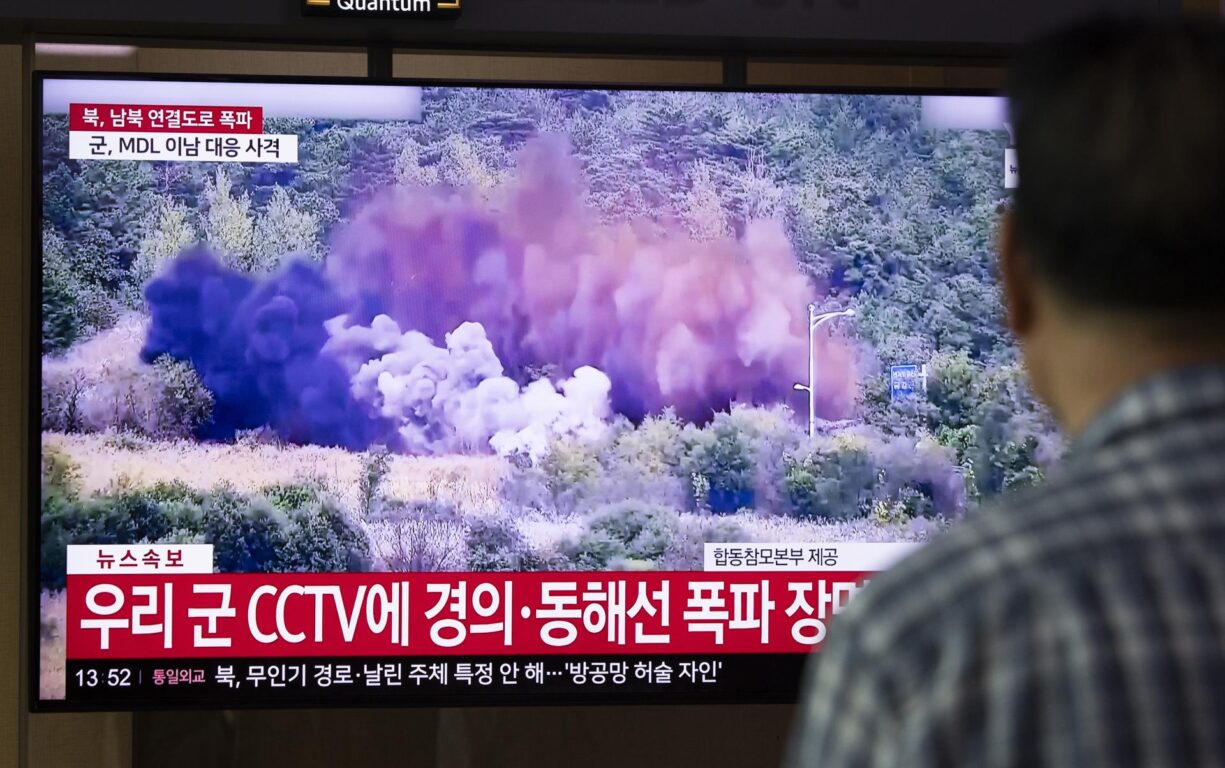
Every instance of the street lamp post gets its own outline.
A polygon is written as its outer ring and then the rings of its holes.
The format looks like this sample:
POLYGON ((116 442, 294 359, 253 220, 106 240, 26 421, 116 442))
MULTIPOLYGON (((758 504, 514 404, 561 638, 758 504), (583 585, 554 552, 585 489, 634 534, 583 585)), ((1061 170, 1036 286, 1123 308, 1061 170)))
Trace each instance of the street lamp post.
POLYGON ((815 345, 816 331, 822 324, 839 317, 855 317, 854 309, 849 309, 818 314, 816 304, 811 302, 808 306, 808 318, 809 332, 808 336, 809 358, 809 377, 807 385, 796 383, 793 388, 798 391, 806 391, 808 395, 808 433, 810 438, 815 437, 815 393, 817 366, 815 345))

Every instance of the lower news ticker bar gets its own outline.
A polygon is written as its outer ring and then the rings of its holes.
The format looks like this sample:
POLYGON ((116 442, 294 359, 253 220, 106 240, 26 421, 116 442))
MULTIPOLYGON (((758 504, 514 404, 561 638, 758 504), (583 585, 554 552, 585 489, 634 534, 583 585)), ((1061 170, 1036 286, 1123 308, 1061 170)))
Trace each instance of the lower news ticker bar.
POLYGON ((628 703, 794 701, 808 654, 730 654, 724 655, 411 657, 273 658, 147 660, 68 660, 66 704, 102 708, 135 708, 151 706, 201 707, 379 705, 385 706, 574 703, 628 703))

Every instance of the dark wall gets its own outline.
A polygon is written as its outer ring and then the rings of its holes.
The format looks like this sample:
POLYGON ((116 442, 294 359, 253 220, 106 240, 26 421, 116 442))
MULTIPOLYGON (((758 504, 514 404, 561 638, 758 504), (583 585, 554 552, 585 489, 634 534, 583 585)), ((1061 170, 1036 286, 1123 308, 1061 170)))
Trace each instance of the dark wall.
POLYGON ((1045 27, 1097 11, 1179 13, 1180 0, 817 0, 465 0, 461 17, 453 20, 359 20, 302 17, 299 0, 0 0, 0 33, 78 34, 309 42, 391 42, 426 46, 585 49, 736 52, 766 54, 842 52, 937 53, 942 55, 999 53, 1045 27))

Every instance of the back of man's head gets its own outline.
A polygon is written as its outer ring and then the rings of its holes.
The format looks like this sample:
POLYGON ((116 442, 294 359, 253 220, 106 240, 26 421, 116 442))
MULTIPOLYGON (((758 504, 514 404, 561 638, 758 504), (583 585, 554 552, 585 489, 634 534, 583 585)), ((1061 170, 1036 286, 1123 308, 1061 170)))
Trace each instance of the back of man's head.
POLYGON ((1200 317, 1217 315, 1225 304, 1225 286, 1215 277, 1225 269, 1225 27, 1219 24, 1176 21, 1102 20, 1065 30, 1029 46, 1015 62, 1008 90, 1020 181, 1015 198, 1015 236, 1037 278, 1061 299, 1080 310, 1102 309, 1113 314, 1200 317))

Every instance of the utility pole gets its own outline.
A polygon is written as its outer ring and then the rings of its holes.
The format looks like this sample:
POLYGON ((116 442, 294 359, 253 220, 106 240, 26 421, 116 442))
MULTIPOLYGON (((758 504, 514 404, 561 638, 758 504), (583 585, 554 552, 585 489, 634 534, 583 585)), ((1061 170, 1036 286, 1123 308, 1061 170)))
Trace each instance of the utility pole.
POLYGON ((811 302, 808 306, 808 338, 809 360, 809 376, 807 385, 798 383, 792 385, 796 391, 806 391, 808 395, 808 433, 810 438, 815 437, 815 411, 816 399, 815 392, 817 373, 817 364, 815 342, 817 329, 824 323, 839 317, 855 317, 855 311, 851 309, 827 312, 818 314, 816 304, 811 302))

